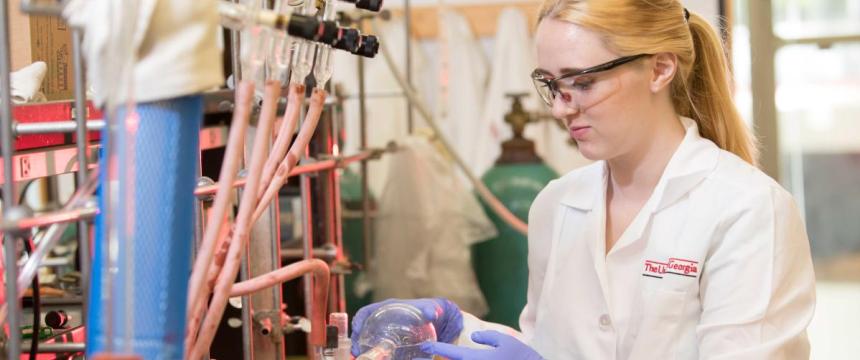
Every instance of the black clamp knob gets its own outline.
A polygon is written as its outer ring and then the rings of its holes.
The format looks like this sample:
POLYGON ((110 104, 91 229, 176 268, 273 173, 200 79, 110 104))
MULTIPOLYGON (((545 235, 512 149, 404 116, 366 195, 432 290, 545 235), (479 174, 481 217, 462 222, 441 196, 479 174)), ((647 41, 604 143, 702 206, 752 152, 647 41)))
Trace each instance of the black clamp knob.
POLYGON ((383 0, 358 0, 355 4, 357 8, 366 10, 374 12, 378 12, 382 8, 383 0))
POLYGON ((373 35, 362 35, 361 38, 360 44, 357 50, 352 52, 354 54, 370 58, 373 58, 377 54, 379 49, 379 45, 378 38, 373 35))
POLYGON ((343 0, 343 1, 355 4, 356 8, 357 8, 374 12, 379 12, 383 4, 383 0, 343 0))
POLYGON ((340 29, 335 21, 321 21, 318 28, 317 34, 312 40, 325 44, 332 45, 339 39, 340 29))
POLYGON ((332 47, 338 49, 350 52, 354 52, 358 50, 360 44, 360 40, 361 34, 357 29, 351 28, 340 28, 339 35, 338 39, 332 45, 332 47))
POLYGON ((45 322, 50 328, 55 329, 63 329, 68 325, 70 318, 63 310, 58 310, 54 311, 49 311, 45 316, 45 322))

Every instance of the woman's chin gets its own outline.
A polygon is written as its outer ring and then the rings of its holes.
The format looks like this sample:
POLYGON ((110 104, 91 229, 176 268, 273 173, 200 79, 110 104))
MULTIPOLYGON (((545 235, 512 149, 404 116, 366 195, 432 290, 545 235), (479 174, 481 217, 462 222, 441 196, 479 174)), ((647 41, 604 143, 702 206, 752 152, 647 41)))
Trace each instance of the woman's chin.
POLYGON ((577 143, 580 154, 587 159, 593 161, 598 161, 607 159, 607 151, 602 147, 589 141, 578 141, 577 143))

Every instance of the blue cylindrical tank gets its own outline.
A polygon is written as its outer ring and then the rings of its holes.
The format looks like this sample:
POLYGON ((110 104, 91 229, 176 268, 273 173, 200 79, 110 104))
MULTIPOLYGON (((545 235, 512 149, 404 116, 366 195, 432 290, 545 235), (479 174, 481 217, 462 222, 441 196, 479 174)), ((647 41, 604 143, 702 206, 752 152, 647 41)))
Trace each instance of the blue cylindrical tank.
MULTIPOLYGON (((195 95, 175 99, 138 104, 136 108, 139 121, 132 147, 121 150, 117 158, 120 173, 126 161, 133 159, 133 185, 128 189, 133 195, 133 236, 133 244, 127 241, 129 237, 119 234, 116 248, 108 248, 104 211, 97 216, 87 326, 87 356, 106 351, 132 352, 144 359, 180 359, 183 355, 188 280, 191 269, 191 254, 193 243, 194 209, 199 153, 199 129, 203 114, 203 96, 195 95), (117 257, 116 268, 109 269, 108 250, 117 257)), ((110 187, 105 184, 118 181, 130 185, 122 175, 108 174, 103 163, 100 174, 100 192, 110 187)), ((99 197, 100 209, 107 209, 103 192, 99 197)), ((125 118, 123 107, 116 116, 125 118)), ((111 139, 110 141, 126 141, 131 139, 111 139)), ((123 219, 117 219, 119 224, 124 224, 123 219)))

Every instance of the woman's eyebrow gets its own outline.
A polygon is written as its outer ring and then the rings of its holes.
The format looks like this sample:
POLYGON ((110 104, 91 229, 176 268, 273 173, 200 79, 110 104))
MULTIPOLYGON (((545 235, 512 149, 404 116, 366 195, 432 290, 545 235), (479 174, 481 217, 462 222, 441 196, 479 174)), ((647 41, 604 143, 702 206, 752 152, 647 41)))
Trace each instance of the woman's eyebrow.
POLYGON ((579 72, 583 70, 582 68, 562 68, 561 70, 562 74, 572 73, 577 72, 579 72))

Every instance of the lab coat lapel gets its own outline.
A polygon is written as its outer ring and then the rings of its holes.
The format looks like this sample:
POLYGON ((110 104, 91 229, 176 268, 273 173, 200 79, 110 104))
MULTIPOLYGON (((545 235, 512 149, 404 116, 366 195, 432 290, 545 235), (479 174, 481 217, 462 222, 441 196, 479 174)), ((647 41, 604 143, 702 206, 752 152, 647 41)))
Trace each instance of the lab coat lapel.
POLYGON ((673 204, 684 197, 715 169, 720 155, 720 149, 711 141, 702 137, 694 120, 682 117, 682 122, 686 129, 686 136, 668 164, 660 183, 655 191, 654 196, 657 200, 653 205, 652 212, 657 212, 673 204))
MULTIPOLYGON (((605 253, 605 193, 607 177, 606 164, 602 162, 591 164, 591 168, 587 169, 581 177, 576 180, 566 194, 561 199, 563 211, 578 211, 580 216, 586 216, 585 227, 582 231, 583 240, 587 242, 588 248, 593 259, 594 269, 599 281, 604 298, 609 303, 608 278, 606 268, 605 253)), ((560 239, 563 241, 572 239, 560 239)))
POLYGON ((682 199, 704 179, 716 166, 720 151, 714 143, 701 137, 696 124, 694 120, 682 116, 681 120, 686 130, 685 136, 675 153, 670 160, 653 193, 640 212, 613 248, 613 252, 618 251, 641 239, 648 227, 654 214, 682 199))

